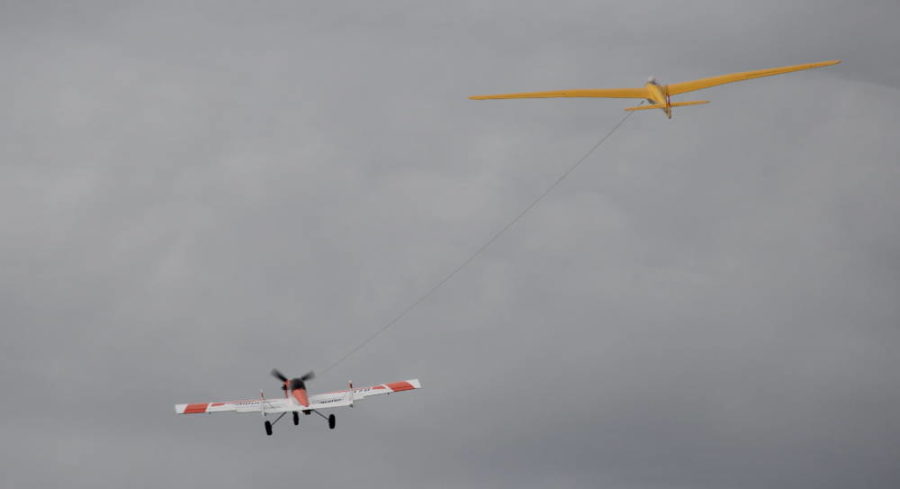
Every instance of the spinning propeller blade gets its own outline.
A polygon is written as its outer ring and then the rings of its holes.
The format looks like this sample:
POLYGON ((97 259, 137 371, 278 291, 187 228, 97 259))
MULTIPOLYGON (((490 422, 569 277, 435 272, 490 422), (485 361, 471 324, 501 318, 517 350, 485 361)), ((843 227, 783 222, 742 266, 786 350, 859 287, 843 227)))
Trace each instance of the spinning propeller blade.
POLYGON ((277 378, 283 382, 287 382, 289 379, 276 369, 273 368, 270 374, 277 378))

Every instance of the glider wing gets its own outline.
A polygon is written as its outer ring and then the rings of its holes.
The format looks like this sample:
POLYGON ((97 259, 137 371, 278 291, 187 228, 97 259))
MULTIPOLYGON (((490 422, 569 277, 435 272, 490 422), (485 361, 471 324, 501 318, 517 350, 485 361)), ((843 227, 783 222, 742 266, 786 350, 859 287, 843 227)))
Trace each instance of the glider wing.
POLYGON ((644 88, 622 88, 618 89, 577 89, 553 91, 502 94, 469 96, 473 100, 500 99, 533 98, 585 97, 614 98, 648 98, 648 91, 644 88))
POLYGON ((675 95, 729 83, 791 72, 833 65, 840 63, 840 59, 820 62, 789 66, 744 72, 740 72, 685 82, 670 84, 668 86, 668 95, 675 95))

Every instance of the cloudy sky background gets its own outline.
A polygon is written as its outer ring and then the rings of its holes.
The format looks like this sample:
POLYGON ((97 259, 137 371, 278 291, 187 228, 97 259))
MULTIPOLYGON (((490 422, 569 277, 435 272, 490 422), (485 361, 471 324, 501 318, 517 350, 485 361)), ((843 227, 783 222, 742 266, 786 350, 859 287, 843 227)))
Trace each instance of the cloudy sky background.
POLYGON ((0 484, 7 488, 349 486, 413 488, 789 488, 897 487, 900 483, 900 163, 899 3, 815 1, 789 2, 191 2, 5 2, 0 5, 0 318, 0 484), (651 74, 664 82, 837 58, 839 66, 711 89, 686 99, 712 99, 711 105, 677 109, 671 122, 655 111, 636 114, 568 180, 451 282, 366 348, 313 382, 312 391, 419 377, 426 389, 341 410, 333 433, 319 418, 304 418, 300 431, 284 420, 269 439, 254 416, 176 417, 172 404, 281 394, 268 369, 296 374, 330 365, 449 272, 535 197, 619 120, 628 100, 468 101, 476 93, 640 85, 651 74))

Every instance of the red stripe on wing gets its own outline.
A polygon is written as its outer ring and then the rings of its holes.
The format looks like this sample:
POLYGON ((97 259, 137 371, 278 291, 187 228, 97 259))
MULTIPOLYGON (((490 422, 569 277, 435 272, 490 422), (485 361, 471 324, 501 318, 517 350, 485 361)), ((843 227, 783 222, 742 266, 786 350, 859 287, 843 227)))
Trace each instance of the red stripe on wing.
POLYGON ((209 404, 207 403, 199 403, 197 404, 188 404, 184 410, 184 414, 205 413, 209 404))
POLYGON ((385 385, 390 389, 395 392, 397 392, 416 389, 413 385, 406 381, 394 382, 385 385))

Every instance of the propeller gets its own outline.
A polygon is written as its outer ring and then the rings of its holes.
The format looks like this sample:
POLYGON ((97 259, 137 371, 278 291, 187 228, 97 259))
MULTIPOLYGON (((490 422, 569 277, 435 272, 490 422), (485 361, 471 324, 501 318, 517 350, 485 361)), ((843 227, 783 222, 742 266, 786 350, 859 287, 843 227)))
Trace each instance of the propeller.
POLYGON ((287 391, 289 384, 291 384, 300 388, 305 388, 304 382, 315 378, 315 374, 314 371, 310 371, 298 378, 290 379, 278 370, 273 368, 271 372, 272 376, 278 379, 282 382, 282 389, 287 391))

